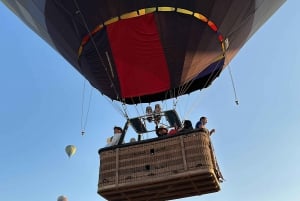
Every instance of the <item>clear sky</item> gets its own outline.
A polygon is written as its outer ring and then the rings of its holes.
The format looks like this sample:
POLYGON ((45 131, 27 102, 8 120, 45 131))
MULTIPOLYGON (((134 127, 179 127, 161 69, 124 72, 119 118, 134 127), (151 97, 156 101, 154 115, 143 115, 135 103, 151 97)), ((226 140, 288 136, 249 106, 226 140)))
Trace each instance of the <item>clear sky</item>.
MULTIPOLYGON (((72 201, 104 201, 97 193, 99 162, 98 149, 106 145, 106 138, 112 135, 112 127, 116 125, 124 126, 125 120, 109 101, 93 89, 90 108, 88 112, 88 103, 91 86, 86 83, 85 98, 82 102, 84 78, 63 59, 60 55, 28 28, 0 2, 0 70, 0 188, 0 201, 55 201, 59 195, 65 195, 72 201), (63 149, 69 144, 77 145, 77 153, 69 160, 63 149), (81 127, 85 127, 86 134, 81 136, 81 127), (82 120, 82 104, 84 115, 82 120), (87 122, 84 117, 88 114, 87 122)), ((212 86, 184 100, 179 111, 180 116, 191 119, 194 123, 203 115, 208 117, 208 128, 215 128, 216 132, 212 138, 220 167, 225 179, 220 192, 197 197, 180 199, 186 201, 204 200, 209 201, 284 201, 300 201, 300 145, 299 127, 300 123, 300 42, 299 37, 300 1, 294 0, 285 3, 246 44, 230 64, 240 105, 236 106, 234 102, 234 95, 228 69, 224 70, 220 77, 216 79, 212 86), (191 109, 190 113, 181 112, 191 109)))

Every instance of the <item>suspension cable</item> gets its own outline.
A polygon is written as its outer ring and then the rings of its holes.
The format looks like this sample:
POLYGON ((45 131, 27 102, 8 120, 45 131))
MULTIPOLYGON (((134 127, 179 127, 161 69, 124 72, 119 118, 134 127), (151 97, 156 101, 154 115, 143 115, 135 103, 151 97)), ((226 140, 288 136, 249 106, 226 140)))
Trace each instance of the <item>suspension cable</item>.
POLYGON ((129 118, 127 110, 127 106, 126 103, 122 103, 122 105, 124 113, 124 117, 128 120, 129 118))
POLYGON ((121 106, 118 105, 118 103, 115 103, 110 99, 106 96, 103 97, 105 97, 105 101, 106 99, 108 103, 109 102, 112 106, 122 117, 126 117, 126 115, 124 111, 122 110, 121 106))
MULTIPOLYGON (((204 88, 206 88, 210 82, 210 81, 215 79, 219 72, 220 71, 223 69, 219 67, 220 63, 218 62, 217 66, 216 64, 213 70, 211 71, 213 72, 217 71, 215 70, 219 68, 219 70, 214 76, 214 72, 213 74, 212 72, 206 81, 203 87, 204 88)), ((182 92, 183 94, 186 93, 186 92, 193 83, 194 83, 195 79, 192 79, 191 81, 183 85, 183 89, 182 92)))
MULTIPOLYGON (((208 85, 208 84, 210 81, 215 79, 219 73, 221 70, 222 72, 222 69, 224 68, 220 67, 221 63, 219 61, 218 64, 214 67, 213 72, 217 69, 219 69, 217 73, 212 73, 209 77, 204 85, 203 89, 204 87, 205 89, 208 85)), ((200 102, 195 100, 199 100, 197 99, 199 98, 195 99, 192 105, 188 111, 187 113, 186 111, 186 116, 188 116, 192 111, 200 102)), ((202 93, 199 93, 199 97, 200 95, 202 93)))

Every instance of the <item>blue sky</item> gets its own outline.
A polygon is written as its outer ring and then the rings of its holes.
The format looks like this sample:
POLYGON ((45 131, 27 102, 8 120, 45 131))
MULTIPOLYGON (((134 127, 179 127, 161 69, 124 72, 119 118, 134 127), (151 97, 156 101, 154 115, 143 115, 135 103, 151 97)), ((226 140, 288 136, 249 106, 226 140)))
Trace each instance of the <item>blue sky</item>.
MULTIPOLYGON (((111 135, 113 126, 124 124, 125 120, 109 101, 93 89, 91 103, 85 128, 86 134, 81 137, 82 121, 82 104, 85 118, 88 110, 89 95, 91 87, 87 84, 83 103, 82 99, 84 78, 47 44, 28 28, 0 2, 0 56, 1 60, 0 87, 0 200, 15 201, 54 201, 60 195, 65 195, 72 201, 104 201, 97 193, 99 159, 97 150, 105 145, 107 137, 111 135), (77 153, 69 160, 63 150, 69 143, 77 146, 77 153)), ((228 69, 224 70, 220 77, 207 89, 183 99, 178 111, 181 117, 190 118, 194 123, 203 115, 209 117, 208 128, 215 128, 216 132, 212 138, 221 170, 226 180, 223 184, 220 192, 197 197, 180 199, 186 201, 204 200, 209 201, 266 201, 299 200, 300 158, 299 137, 300 111, 300 95, 299 91, 300 81, 300 68, 299 13, 300 1, 288 1, 281 8, 248 42, 230 64, 240 105, 236 106, 234 102, 234 96, 228 69)), ((134 113, 134 109, 129 107, 128 111, 134 113)))

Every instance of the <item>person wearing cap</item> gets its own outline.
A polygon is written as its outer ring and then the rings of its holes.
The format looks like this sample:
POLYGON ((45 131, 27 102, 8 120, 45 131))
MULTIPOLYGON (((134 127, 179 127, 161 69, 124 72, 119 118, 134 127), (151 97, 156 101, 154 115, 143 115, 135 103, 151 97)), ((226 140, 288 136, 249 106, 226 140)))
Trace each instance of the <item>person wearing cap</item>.
POLYGON ((117 126, 116 125, 113 129, 114 131, 114 135, 111 137, 107 139, 107 143, 106 147, 111 146, 117 145, 118 144, 122 134, 122 128, 117 126))
POLYGON ((160 127, 156 126, 156 133, 158 137, 166 136, 168 133, 168 129, 167 128, 163 126, 158 126, 160 127))
POLYGON ((211 129, 210 131, 207 129, 205 125, 208 123, 206 122, 208 122, 206 117, 202 116, 198 122, 196 124, 195 129, 200 129, 200 131, 203 131, 208 134, 211 135, 215 132, 215 129, 211 129))

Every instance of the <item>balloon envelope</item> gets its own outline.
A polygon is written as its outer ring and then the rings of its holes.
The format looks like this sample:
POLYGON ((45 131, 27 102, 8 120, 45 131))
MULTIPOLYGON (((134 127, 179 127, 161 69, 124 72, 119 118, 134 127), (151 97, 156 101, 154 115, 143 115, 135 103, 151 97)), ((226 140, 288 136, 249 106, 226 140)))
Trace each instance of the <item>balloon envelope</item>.
POLYGON ((65 147, 65 150, 68 156, 69 157, 70 157, 76 153, 77 148, 73 145, 69 145, 65 147))
POLYGON ((57 199, 57 201, 68 201, 67 197, 63 196, 59 196, 57 199))
POLYGON ((32 29, 44 39, 78 70, 89 82, 103 94, 114 100, 130 103, 152 102, 169 98, 175 97, 208 87, 248 40, 279 7, 283 4, 286 0, 250 0, 246 1, 238 0, 199 0, 195 1, 179 0, 142 1, 138 0, 79 0, 75 1, 31 0, 1 0, 32 29))

